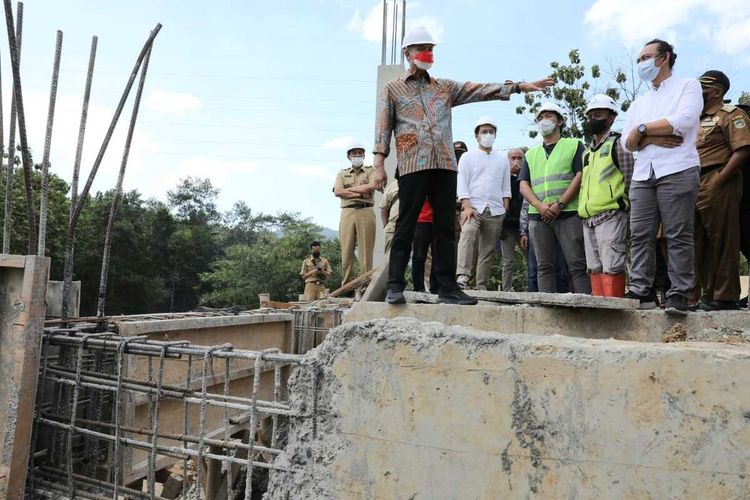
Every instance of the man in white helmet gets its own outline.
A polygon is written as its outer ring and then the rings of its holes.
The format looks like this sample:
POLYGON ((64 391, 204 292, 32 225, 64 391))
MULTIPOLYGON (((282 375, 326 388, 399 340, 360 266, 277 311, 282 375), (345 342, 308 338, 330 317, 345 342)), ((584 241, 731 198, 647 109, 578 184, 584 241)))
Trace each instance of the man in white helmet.
POLYGON ((376 187, 373 177, 373 166, 364 166, 365 149, 363 144, 355 141, 348 146, 346 153, 351 166, 338 172, 333 190, 336 197, 341 198, 341 213, 339 231, 339 237, 341 244, 343 276, 342 285, 354 280, 354 260, 355 246, 358 251, 360 273, 364 273, 372 269, 373 250, 375 239, 375 214, 373 209, 374 201, 373 193, 376 187))
POLYGON ((458 247, 457 282, 461 288, 467 288, 471 277, 472 266, 477 252, 476 289, 486 289, 497 242, 502 232, 505 214, 508 209, 511 197, 510 176, 510 167, 507 154, 492 149, 497 133, 497 124, 491 116, 483 116, 475 123, 474 134, 478 144, 478 148, 465 153, 459 161, 457 184, 458 198, 462 205, 461 224, 461 234, 458 247))
POLYGON ((628 232, 629 189, 634 165, 633 155, 625 147, 620 133, 610 131, 619 110, 614 100, 606 94, 597 94, 589 102, 585 111, 586 123, 593 138, 583 157, 583 169, 578 208, 578 215, 582 218, 587 265, 593 296, 623 297, 625 292, 626 247, 628 232))
POLYGON ((537 264, 537 283, 540 292, 555 293, 557 289, 557 244, 561 248, 569 271, 571 286, 574 293, 590 293, 591 289, 586 270, 586 260, 581 222, 578 212, 578 195, 581 180, 583 145, 578 139, 562 137, 561 133, 564 126, 564 111, 554 103, 546 102, 537 110, 536 121, 543 143, 528 150, 525 155, 526 161, 519 176, 521 192, 529 204, 529 233, 531 245, 537 264))
POLYGON ((432 207, 435 239, 433 262, 440 287, 439 302, 459 304, 475 304, 476 300, 469 297, 458 288, 455 275, 456 265, 454 222, 456 191, 456 165, 451 126, 451 108, 462 104, 493 100, 508 100, 512 93, 543 90, 553 84, 551 78, 530 83, 514 82, 479 84, 434 78, 427 71, 432 65, 435 42, 425 27, 419 26, 409 31, 403 38, 402 49, 409 67, 405 75, 386 84, 379 98, 374 152, 375 186, 380 187, 388 180, 383 162, 390 152, 391 136, 395 135, 398 160, 396 174, 399 184, 399 214, 389 259, 389 272, 386 302, 393 304, 404 303, 404 272, 408 264, 416 223, 424 201, 428 197, 432 207))

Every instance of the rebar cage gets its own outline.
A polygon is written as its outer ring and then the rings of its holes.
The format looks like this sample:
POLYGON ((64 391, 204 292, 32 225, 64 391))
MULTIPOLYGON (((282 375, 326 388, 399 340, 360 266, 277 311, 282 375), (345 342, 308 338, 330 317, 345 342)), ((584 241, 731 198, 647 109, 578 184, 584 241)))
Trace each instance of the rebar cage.
POLYGON ((289 471, 289 465, 277 459, 283 447, 283 427, 288 417, 307 417, 289 404, 286 385, 291 368, 302 365, 302 356, 272 350, 260 351, 237 350, 231 345, 201 346, 185 341, 155 341, 145 336, 123 337, 111 331, 99 332, 91 328, 47 328, 43 336, 40 376, 32 440, 32 454, 27 482, 28 498, 239 498, 250 499, 268 470, 289 471))

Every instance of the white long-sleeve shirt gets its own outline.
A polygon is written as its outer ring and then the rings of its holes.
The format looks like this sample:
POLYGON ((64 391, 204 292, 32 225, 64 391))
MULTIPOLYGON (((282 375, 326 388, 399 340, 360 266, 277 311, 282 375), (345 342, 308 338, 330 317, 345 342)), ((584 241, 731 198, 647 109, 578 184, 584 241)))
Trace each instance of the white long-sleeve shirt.
POLYGON ((458 166, 457 193, 459 200, 468 199, 472 207, 481 214, 488 206, 492 216, 505 214, 503 198, 511 198, 510 169, 509 161, 505 152, 492 151, 488 153, 477 148, 462 155, 458 166))
POLYGON ((651 144, 636 153, 636 158, 633 175, 633 181, 644 181, 650 179, 652 170, 656 178, 662 177, 696 167, 700 165, 699 157, 696 147, 696 141, 699 128, 699 121, 703 106, 702 89, 697 79, 672 76, 662 82, 658 88, 652 90, 635 100, 627 112, 623 135, 626 139, 633 129, 642 124, 662 119, 666 119, 674 129, 674 134, 683 137, 684 141, 681 146, 674 148, 667 148, 651 144))

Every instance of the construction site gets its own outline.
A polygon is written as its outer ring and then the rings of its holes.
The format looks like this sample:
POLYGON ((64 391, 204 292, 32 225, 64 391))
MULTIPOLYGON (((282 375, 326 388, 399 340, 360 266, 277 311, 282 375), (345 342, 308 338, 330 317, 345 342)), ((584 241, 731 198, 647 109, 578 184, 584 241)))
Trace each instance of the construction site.
MULTIPOLYGON (((156 24, 141 49, 88 180, 79 194, 76 167, 63 281, 50 281, 50 258, 45 256, 46 197, 43 190, 38 214, 29 200, 29 255, 10 255, 6 237, 0 262, 0 499, 347 499, 650 498, 669 499, 750 499, 750 320, 747 311, 696 312, 681 318, 639 309, 637 300, 565 294, 466 291, 480 303, 471 307, 437 303, 437 295, 406 291, 406 305, 385 304, 384 253, 375 256, 375 270, 317 301, 282 302, 263 294, 255 310, 201 308, 192 312, 119 315, 105 314, 109 243, 105 244, 97 316, 80 317, 81 283, 72 280, 76 222, 133 85, 137 86, 117 189, 119 195, 151 51, 162 25, 156 24)), ((22 6, 4 0, 14 88, 9 151, 14 151, 17 120, 23 169, 30 169, 19 64, 22 6)), ((58 31, 42 170, 48 168, 62 33, 58 31)), ((378 88, 402 71, 396 50, 388 50, 384 27, 382 62, 378 69, 378 88)), ((97 44, 93 37, 89 84, 97 44)), ((106 241, 117 209, 115 196, 106 241)), ((387 168, 395 170, 393 154, 387 168)))

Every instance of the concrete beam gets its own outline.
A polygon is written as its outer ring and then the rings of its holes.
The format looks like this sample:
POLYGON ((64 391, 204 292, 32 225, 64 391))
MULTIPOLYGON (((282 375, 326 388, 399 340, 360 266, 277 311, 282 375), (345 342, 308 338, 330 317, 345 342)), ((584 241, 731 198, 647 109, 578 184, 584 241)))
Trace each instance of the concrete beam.
POLYGON ((745 498, 750 490, 750 407, 743 391, 750 385, 750 347, 700 343, 662 344, 498 334, 405 319, 355 323, 336 328, 310 358, 317 370, 296 369, 290 387, 293 399, 316 393, 317 418, 291 418, 288 445, 281 459, 296 465, 291 474, 271 474, 268 498, 461 498, 484 499, 509 498, 745 498))
POLYGON ((395 306, 379 302, 357 302, 344 315, 344 323, 385 318, 409 317, 428 322, 438 322, 448 325, 460 325, 480 330, 507 334, 562 335, 575 337, 625 340, 647 342, 660 342, 663 334, 678 323, 684 325, 689 339, 712 341, 728 336, 740 337, 750 342, 750 315, 747 311, 697 312, 676 319, 659 310, 645 311, 630 311, 599 309, 538 307, 481 303, 474 306, 462 306, 443 304, 410 304, 395 306))
POLYGON ((41 340, 46 307, 45 302, 50 259, 45 257, 31 256, 0 255, 0 403, 0 482, 0 498, 17 499, 24 498, 25 479, 28 466, 30 444, 36 398, 41 340))

